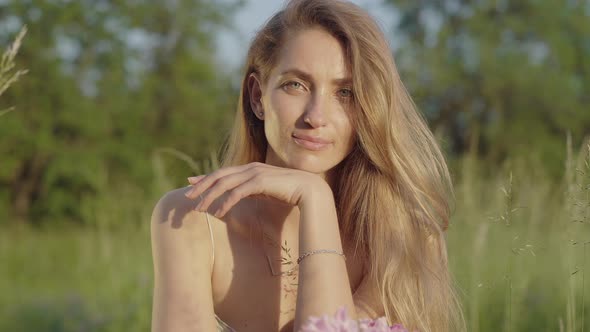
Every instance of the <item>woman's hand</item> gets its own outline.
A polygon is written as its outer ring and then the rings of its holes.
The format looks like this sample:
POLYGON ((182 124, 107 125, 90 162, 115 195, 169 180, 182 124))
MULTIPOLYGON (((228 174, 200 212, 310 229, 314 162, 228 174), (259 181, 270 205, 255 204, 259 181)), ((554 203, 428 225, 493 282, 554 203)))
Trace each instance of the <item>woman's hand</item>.
POLYGON ((331 190, 328 184, 319 175, 301 170, 279 167, 257 162, 244 165, 224 168, 217 170, 211 174, 188 178, 193 188, 186 193, 187 197, 193 199, 202 195, 202 199, 194 210, 207 211, 212 202, 227 192, 214 215, 219 218, 221 217, 243 198, 252 195, 262 195, 272 197, 288 204, 300 206, 311 198, 312 194, 321 193, 325 195, 327 189, 331 195, 331 190))

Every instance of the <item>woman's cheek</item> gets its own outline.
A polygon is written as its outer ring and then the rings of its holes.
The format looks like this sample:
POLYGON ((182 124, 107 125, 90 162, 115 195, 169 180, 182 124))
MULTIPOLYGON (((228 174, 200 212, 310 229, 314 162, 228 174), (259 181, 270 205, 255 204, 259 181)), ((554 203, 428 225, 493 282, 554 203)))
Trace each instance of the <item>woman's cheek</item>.
POLYGON ((281 122, 289 123, 293 125, 297 120, 303 113, 305 109, 305 104, 302 96, 295 96, 284 93, 279 96, 273 99, 273 103, 272 107, 276 112, 278 117, 281 118, 281 122))

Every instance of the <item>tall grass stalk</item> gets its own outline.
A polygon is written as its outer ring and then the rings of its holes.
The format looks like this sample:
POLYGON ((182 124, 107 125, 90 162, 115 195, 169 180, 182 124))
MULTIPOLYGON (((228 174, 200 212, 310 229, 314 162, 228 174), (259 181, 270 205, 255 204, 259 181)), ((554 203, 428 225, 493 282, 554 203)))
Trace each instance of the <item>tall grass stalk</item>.
MULTIPOLYGON (((585 194, 585 199, 581 202, 577 202, 582 208, 582 217, 578 221, 582 223, 587 225, 588 221, 588 211, 590 211, 590 140, 589 140, 586 147, 587 149, 586 157, 584 161, 584 169, 579 172, 587 181, 582 181, 579 186, 582 193, 585 194)), ((586 314, 585 305, 585 284, 586 262, 586 247, 590 242, 590 241, 584 241, 582 244, 583 255, 582 264, 582 332, 584 332, 585 328, 585 318, 586 314)))
MULTIPOLYGON (((21 69, 15 71, 15 58, 21 45, 27 30, 26 26, 20 30, 12 44, 8 46, 4 52, 0 61, 0 96, 2 96, 7 89, 13 84, 18 81, 19 78, 27 73, 27 70, 21 69)), ((11 107, 0 111, 0 116, 1 116, 11 111, 15 108, 11 107)))

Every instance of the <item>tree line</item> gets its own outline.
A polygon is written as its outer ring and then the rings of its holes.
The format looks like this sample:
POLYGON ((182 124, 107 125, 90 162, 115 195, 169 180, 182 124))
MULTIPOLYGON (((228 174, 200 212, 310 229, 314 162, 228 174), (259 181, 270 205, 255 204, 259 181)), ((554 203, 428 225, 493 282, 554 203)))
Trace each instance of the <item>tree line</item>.
MULTIPOLYGON (((240 74, 227 72, 216 56, 215 37, 218 30, 232 27, 232 14, 243 5, 242 1, 92 1, 36 1, 8 0, 0 3, 0 42, 6 46, 24 24, 29 30, 17 59, 18 66, 30 72, 0 98, 0 110, 13 105, 17 110, 0 117, 0 223, 44 223, 51 221, 86 223, 99 207, 100 197, 118 192, 131 193, 138 200, 157 196, 163 188, 182 185, 185 177, 200 170, 191 160, 213 160, 230 126, 238 94, 234 81, 240 74)), ((560 177, 565 156, 565 137, 569 133, 578 146, 590 132, 590 5, 583 1, 477 1, 455 0, 435 1, 385 0, 384 8, 399 13, 400 19, 395 31, 395 58, 403 80, 452 160, 471 153, 492 170, 509 158, 522 157, 547 170, 548 176, 560 177)))

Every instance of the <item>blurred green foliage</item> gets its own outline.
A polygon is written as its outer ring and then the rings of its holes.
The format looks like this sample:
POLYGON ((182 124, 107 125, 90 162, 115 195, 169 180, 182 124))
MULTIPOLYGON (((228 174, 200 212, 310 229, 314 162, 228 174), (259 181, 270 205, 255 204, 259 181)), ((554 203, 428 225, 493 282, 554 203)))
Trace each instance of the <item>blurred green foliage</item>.
POLYGON ((94 212, 102 207, 97 204, 106 196, 121 195, 121 189, 129 188, 129 192, 147 199, 153 190, 161 194, 162 187, 154 189, 154 159, 182 179, 194 172, 171 154, 159 154, 157 148, 172 148, 198 159, 206 159, 221 143, 232 113, 236 93, 231 89, 229 75, 220 70, 215 56, 214 31, 229 26, 228 18, 240 3, 228 1, 223 2, 182 0, 170 2, 153 1, 35 1, 12 0, 0 2, 0 18, 5 28, 0 31, 0 41, 7 42, 23 24, 29 25, 29 31, 17 59, 19 66, 29 69, 27 79, 15 85, 3 95, 0 104, 14 106, 19 111, 0 118, 0 189, 0 223, 5 221, 41 223, 48 221, 96 222, 94 212))
POLYGON ((503 161, 515 156, 526 157, 534 164, 542 166, 553 179, 562 175, 566 135, 570 131, 575 146, 580 146, 585 136, 590 134, 590 31, 590 3, 586 1, 524 0, 481 0, 477 1, 457 0, 387 0, 384 2, 401 13, 396 38, 398 51, 396 55, 402 78, 418 105, 429 119, 433 129, 448 140, 449 151, 455 156, 471 152, 486 160, 493 171, 503 161))
MULTIPOLYGON (((0 42, 7 44, 24 23, 30 28, 17 60, 20 67, 30 69, 26 79, 13 86, 0 100, 0 109, 14 105, 18 110, 0 118, 0 154, 3 158, 0 171, 0 222, 68 222, 117 224, 101 216, 102 205, 128 195, 136 195, 146 201, 161 195, 164 190, 182 185, 186 176, 204 171, 212 165, 200 165, 192 160, 216 160, 215 155, 229 128, 238 93, 231 83, 232 76, 216 58, 214 43, 218 30, 231 27, 232 13, 242 5, 242 1, 181 0, 169 2, 155 1, 32 1, 8 0, 0 3, 0 15, 5 29, 0 30, 0 42), (156 170, 173 177, 158 176, 156 170)), ((384 1, 385 7, 398 12, 401 18, 395 32, 396 46, 395 56, 403 80, 446 149, 452 165, 464 154, 474 155, 486 164, 490 175, 506 160, 518 156, 543 169, 549 178, 558 179, 562 176, 566 134, 570 132, 574 146, 580 146, 590 129, 590 28, 590 9, 586 2, 532 1, 413 1, 384 1)), ((138 215, 135 207, 120 208, 122 214, 138 215)))

